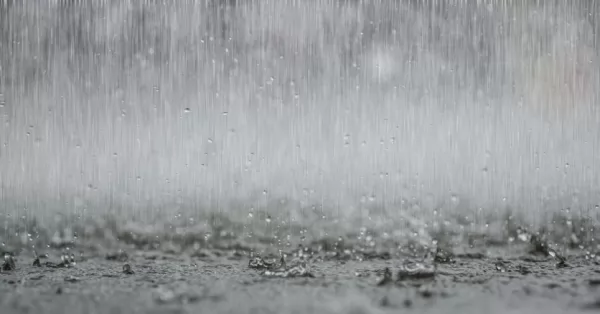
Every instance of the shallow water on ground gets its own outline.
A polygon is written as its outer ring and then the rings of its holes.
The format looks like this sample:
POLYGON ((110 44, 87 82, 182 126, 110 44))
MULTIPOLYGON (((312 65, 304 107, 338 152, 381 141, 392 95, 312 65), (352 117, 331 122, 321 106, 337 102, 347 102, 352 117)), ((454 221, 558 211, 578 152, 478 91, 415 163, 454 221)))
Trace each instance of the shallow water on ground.
MULTIPOLYGON (((257 255, 239 250, 207 249, 207 254, 194 256, 166 254, 161 252, 136 250, 89 254, 75 257, 75 262, 60 266, 60 251, 52 251, 47 256, 40 254, 40 266, 33 266, 34 258, 23 255, 14 257, 16 268, 0 272, 0 303, 4 313, 196 313, 387 313, 408 312, 431 313, 463 312, 470 313, 539 313, 592 312, 600 309, 600 260, 585 254, 565 255, 566 263, 560 264, 553 256, 528 251, 531 246, 521 246, 522 255, 515 250, 488 254, 454 254, 440 250, 428 257, 389 256, 385 255, 367 258, 360 254, 336 255, 329 252, 311 252, 306 248, 288 252, 284 269, 290 269, 298 265, 305 265, 309 272, 286 277, 272 276, 268 269, 256 269, 251 262, 257 255)), ((273 272, 282 266, 274 265, 273 272)))
POLYGON ((440 313, 455 312, 478 313, 485 311, 492 313, 555 313, 592 311, 600 309, 600 255, 595 240, 595 227, 588 222, 558 216, 548 228, 529 229, 515 217, 507 216, 483 230, 450 220, 437 229, 428 226, 421 236, 411 231, 417 227, 409 225, 395 233, 364 227, 326 235, 314 233, 310 226, 287 227, 286 232, 299 231, 303 236, 283 237, 285 233, 274 227, 263 229, 237 223, 226 218, 213 216, 204 223, 159 228, 108 217, 79 223, 56 224, 62 228, 47 228, 32 221, 6 227, 3 241, 4 261, 0 275, 0 304, 4 313, 168 313, 386 313, 399 312, 440 313))

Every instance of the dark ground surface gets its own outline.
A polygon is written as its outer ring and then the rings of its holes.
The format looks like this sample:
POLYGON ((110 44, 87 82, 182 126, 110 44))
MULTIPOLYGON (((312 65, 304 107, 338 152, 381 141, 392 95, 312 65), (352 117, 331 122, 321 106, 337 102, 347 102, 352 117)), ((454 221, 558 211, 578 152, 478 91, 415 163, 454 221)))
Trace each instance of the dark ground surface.
MULTIPOLYGON (((76 258, 76 264, 69 267, 56 268, 45 265, 47 261, 61 262, 57 254, 41 259, 41 267, 32 266, 33 258, 22 256, 15 257, 17 268, 0 272, 0 313, 274 313, 393 313, 404 312, 427 313, 559 313, 596 312, 600 310, 600 264, 595 256, 580 254, 566 257, 566 265, 557 265, 557 259, 545 254, 514 254, 504 258, 472 254, 455 255, 453 262, 442 261, 436 264, 435 276, 423 269, 420 273, 410 272, 400 279, 399 272, 407 262, 418 260, 393 256, 380 256, 373 258, 360 258, 356 255, 341 256, 313 255, 306 265, 312 277, 303 276, 282 278, 267 275, 294 275, 276 270, 271 272, 250 267, 248 254, 235 251, 217 250, 208 255, 186 256, 147 251, 130 251, 127 257, 101 255, 76 258), (124 264, 129 264, 134 273, 127 274, 123 271, 124 264), (385 268, 391 270, 391 277, 385 280, 385 268)), ((288 257, 287 269, 300 262, 297 252, 288 257)), ((425 265, 434 266, 433 258, 421 259, 425 265)))
POLYGON ((68 223, 51 228, 35 220, 25 220, 4 224, 0 247, 15 264, 5 262, 0 271, 0 314, 21 313, 307 313, 349 313, 353 314, 410 312, 419 313, 563 313, 596 312, 600 311, 600 247, 597 243, 599 227, 587 220, 556 217, 543 228, 529 227, 509 215, 505 220, 493 221, 482 231, 475 225, 447 222, 439 231, 432 227, 424 231, 431 237, 422 241, 416 228, 396 228, 396 233, 386 233, 384 228, 369 227, 349 228, 350 232, 321 236, 325 227, 315 224, 313 229, 285 226, 272 218, 263 231, 258 224, 241 224, 225 219, 193 219, 201 223, 187 226, 134 225, 123 219, 92 220, 87 224, 68 223), (123 272, 127 264, 133 272, 123 272), (38 264, 34 265, 35 257, 39 252, 38 264))

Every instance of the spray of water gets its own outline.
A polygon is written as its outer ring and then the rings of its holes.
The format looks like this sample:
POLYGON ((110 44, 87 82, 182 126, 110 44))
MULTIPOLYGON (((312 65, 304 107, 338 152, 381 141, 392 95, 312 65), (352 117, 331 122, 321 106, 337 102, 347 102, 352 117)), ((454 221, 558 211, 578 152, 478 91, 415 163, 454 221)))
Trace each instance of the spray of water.
MULTIPOLYGON (((511 212, 530 224, 548 224, 548 214, 566 210, 577 217, 596 218, 600 177, 597 172, 599 63, 600 9, 595 1, 353 1, 331 0, 229 1, 18 1, 0 0, 0 195, 4 228, 37 218, 37 223, 52 224, 57 215, 80 218, 112 214, 138 221, 200 220, 211 212, 244 223, 244 233, 261 226, 271 230, 295 223, 316 226, 317 235, 367 225, 393 232, 410 225, 417 231, 454 216, 483 229, 490 218, 511 212)), ((3 239, 23 237, 5 230, 3 239)))

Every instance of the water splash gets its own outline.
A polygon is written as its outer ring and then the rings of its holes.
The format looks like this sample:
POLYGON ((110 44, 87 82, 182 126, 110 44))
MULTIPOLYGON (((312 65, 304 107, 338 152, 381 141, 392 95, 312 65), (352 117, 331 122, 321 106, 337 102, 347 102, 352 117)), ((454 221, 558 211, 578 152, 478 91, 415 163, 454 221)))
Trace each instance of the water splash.
POLYGON ((75 246, 89 238, 134 243, 139 247, 158 248, 168 242, 180 243, 179 250, 244 233, 259 241, 286 248, 288 234, 311 239, 345 236, 365 228, 379 231, 370 241, 412 242, 414 246, 428 246, 441 233, 477 243, 474 234, 506 240, 505 214, 532 231, 546 225, 565 246, 595 246, 595 231, 555 226, 553 215, 569 207, 565 220, 586 220, 580 226, 597 225, 599 178, 597 172, 598 122, 598 11, 593 1, 550 3, 492 1, 485 4, 400 1, 348 2, 317 1, 181 2, 171 5, 149 0, 133 7, 125 3, 104 1, 77 5, 59 1, 37 4, 6 1, 0 4, 1 37, 0 76, 0 239, 16 247, 38 247, 53 236, 55 247, 75 246), (199 240, 174 213, 203 222, 217 240, 199 240), (120 226, 87 227, 87 218, 99 221, 105 215, 120 226), (230 223, 224 227, 211 221, 211 213, 224 214, 230 223), (77 240, 69 228, 80 228, 77 240))

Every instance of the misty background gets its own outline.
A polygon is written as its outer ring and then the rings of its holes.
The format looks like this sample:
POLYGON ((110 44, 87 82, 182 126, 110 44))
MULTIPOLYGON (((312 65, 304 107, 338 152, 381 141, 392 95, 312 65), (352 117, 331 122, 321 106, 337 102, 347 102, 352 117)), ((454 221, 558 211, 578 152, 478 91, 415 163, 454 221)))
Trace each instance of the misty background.
POLYGON ((331 224, 359 220, 361 225, 411 217, 426 224, 445 214, 459 214, 477 223, 510 208, 533 224, 544 222, 547 213, 569 209, 573 214, 597 217, 600 187, 598 167, 600 64, 600 4, 596 1, 434 1, 351 0, 145 1, 0 1, 0 209, 9 222, 26 216, 47 219, 57 213, 80 216, 113 213, 144 221, 188 213, 220 212, 234 219, 283 219, 331 224))

